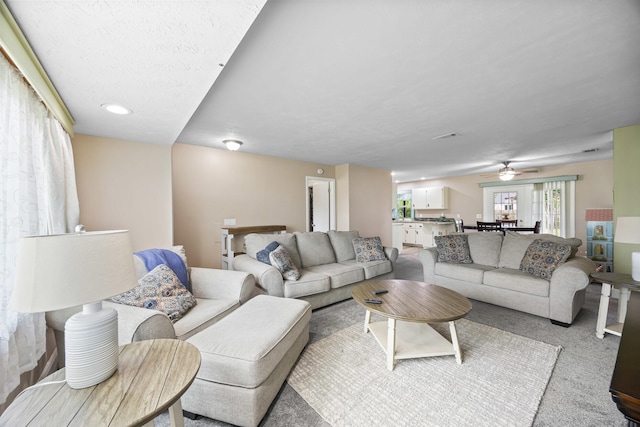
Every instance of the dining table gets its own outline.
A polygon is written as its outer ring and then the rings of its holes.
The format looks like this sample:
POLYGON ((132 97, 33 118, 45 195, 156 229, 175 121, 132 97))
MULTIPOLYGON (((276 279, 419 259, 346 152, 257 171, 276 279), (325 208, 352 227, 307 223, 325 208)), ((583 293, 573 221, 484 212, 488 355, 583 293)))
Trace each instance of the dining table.
MULTIPOLYGON (((536 233, 537 235, 540 231, 536 231, 536 227, 532 226, 532 227, 510 226, 505 226, 498 230, 503 232, 503 235, 506 231, 525 232, 536 233)), ((478 227, 475 225, 463 225, 462 229, 465 230, 472 230, 477 231, 478 227)))

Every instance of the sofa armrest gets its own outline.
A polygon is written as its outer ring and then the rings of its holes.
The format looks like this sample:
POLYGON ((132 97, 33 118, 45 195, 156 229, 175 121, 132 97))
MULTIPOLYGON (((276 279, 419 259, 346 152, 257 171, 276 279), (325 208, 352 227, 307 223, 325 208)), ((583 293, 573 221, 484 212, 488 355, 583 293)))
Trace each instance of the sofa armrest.
POLYGON ((425 283, 431 284, 435 284, 435 264, 437 263, 438 255, 436 247, 431 247, 418 251, 418 257, 423 266, 424 279, 423 279, 425 283))
POLYGON ((595 272, 596 266, 592 260, 582 257, 575 257, 560 265, 553 273, 550 282, 550 318, 560 322, 570 324, 580 307, 574 307, 574 298, 576 293, 586 288, 590 282, 590 274, 595 272))
POLYGON ((216 269, 192 267, 190 271, 191 291, 195 297, 206 299, 226 299, 239 301, 241 304, 247 301, 252 293, 255 286, 255 280, 253 276, 247 272, 216 269))
POLYGON ((254 276, 256 284, 270 295, 275 296, 284 297, 284 281, 282 275, 279 270, 272 266, 261 262, 254 259, 245 254, 233 258, 233 270, 246 272, 251 274, 254 276))
POLYGON ((393 266, 395 271, 395 264, 398 258, 399 254, 399 252, 397 248, 393 247, 384 247, 384 251, 387 258, 391 261, 393 266))
MULTIPOLYGON (((116 310, 118 314, 118 341, 119 345, 127 344, 133 342, 151 339, 164 338, 174 339, 176 337, 173 325, 168 316, 160 311, 125 305, 103 300, 103 308, 112 308, 116 310)), ((47 325, 53 329, 55 333, 59 359, 59 368, 64 367, 65 361, 65 345, 64 330, 65 324, 68 318, 82 310, 82 306, 76 306, 70 308, 48 312, 45 315, 47 325)))
POLYGON ((112 308, 116 310, 118 314, 118 337, 119 345, 145 340, 154 339, 167 338, 172 339, 176 337, 172 322, 165 313, 155 310, 131 306, 112 302, 104 301, 102 306, 112 308))

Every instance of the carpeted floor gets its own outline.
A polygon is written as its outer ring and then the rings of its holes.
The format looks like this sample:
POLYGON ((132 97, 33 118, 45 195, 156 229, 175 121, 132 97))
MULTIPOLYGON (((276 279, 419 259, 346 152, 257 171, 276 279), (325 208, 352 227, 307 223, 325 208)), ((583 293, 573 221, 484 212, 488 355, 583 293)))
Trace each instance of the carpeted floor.
MULTIPOLYGON (((288 379, 288 383, 333 427, 368 426, 414 426, 435 427, 466 424, 499 426, 532 425, 561 348, 464 319, 455 322, 464 362, 458 365, 453 356, 398 360, 393 371, 387 370, 385 353, 371 334, 363 332, 362 321, 311 344, 305 349, 288 379)), ((432 326, 445 336, 450 337, 446 323, 432 326)), ((380 318, 381 322, 386 325, 386 319, 380 318)))
MULTIPOLYGON (((546 319, 472 300, 473 308, 466 319, 549 344, 562 347, 559 357, 534 421, 533 426, 626 426, 626 421, 614 404, 608 391, 617 353, 620 338, 608 334, 601 340, 595 337, 595 330, 600 290, 600 285, 590 284, 587 290, 586 303, 570 328, 564 328, 553 325, 546 319)), ((286 382, 261 424, 264 427, 307 426, 329 426, 286 382)), ((354 324, 363 322, 364 310, 351 299, 330 306, 315 310, 310 323, 311 336, 310 343, 319 340, 354 324)), ((423 280, 422 267, 417 258, 415 249, 402 251, 396 266, 396 277, 400 279, 423 280)), ((205 418, 195 421, 185 420, 185 426, 226 426, 227 424, 205 418)), ((168 417, 165 413, 155 421, 157 426, 170 426, 168 417)), ((615 303, 611 303, 609 318, 612 322, 615 311, 615 303)))

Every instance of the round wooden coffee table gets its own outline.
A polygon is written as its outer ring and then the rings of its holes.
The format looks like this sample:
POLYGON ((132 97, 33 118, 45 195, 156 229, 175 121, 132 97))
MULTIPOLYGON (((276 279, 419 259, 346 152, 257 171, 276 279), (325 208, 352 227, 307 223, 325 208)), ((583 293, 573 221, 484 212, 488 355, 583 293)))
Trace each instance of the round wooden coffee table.
POLYGON ((463 363, 454 320, 462 318, 471 310, 472 306, 469 300, 461 294, 446 288, 417 281, 399 280, 379 280, 367 282, 355 288, 352 293, 353 298, 366 309, 364 332, 371 331, 387 355, 387 368, 393 371, 395 360, 413 358, 449 355, 455 355, 458 364, 463 363), (451 342, 430 327, 428 323, 444 323, 449 322, 451 342), (387 322, 382 321, 371 323, 371 312, 388 318, 387 322), (367 303, 366 299, 380 299, 381 304, 367 303), (387 293, 377 295, 373 292, 386 289, 387 293))

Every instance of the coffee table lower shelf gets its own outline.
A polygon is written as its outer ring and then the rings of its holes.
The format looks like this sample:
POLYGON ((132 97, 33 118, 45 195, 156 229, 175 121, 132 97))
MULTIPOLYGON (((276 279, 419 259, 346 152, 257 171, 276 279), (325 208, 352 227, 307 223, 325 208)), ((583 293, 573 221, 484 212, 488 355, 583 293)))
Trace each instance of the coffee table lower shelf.
POLYGON ((453 343, 448 340, 426 323, 414 322, 408 322, 399 320, 389 319, 390 320, 368 323, 366 326, 372 333, 387 355, 387 369, 393 370, 395 360, 404 359, 440 356, 455 355, 458 363, 462 362, 454 321, 449 322, 453 343), (391 331, 393 341, 391 341, 389 331, 391 331))

